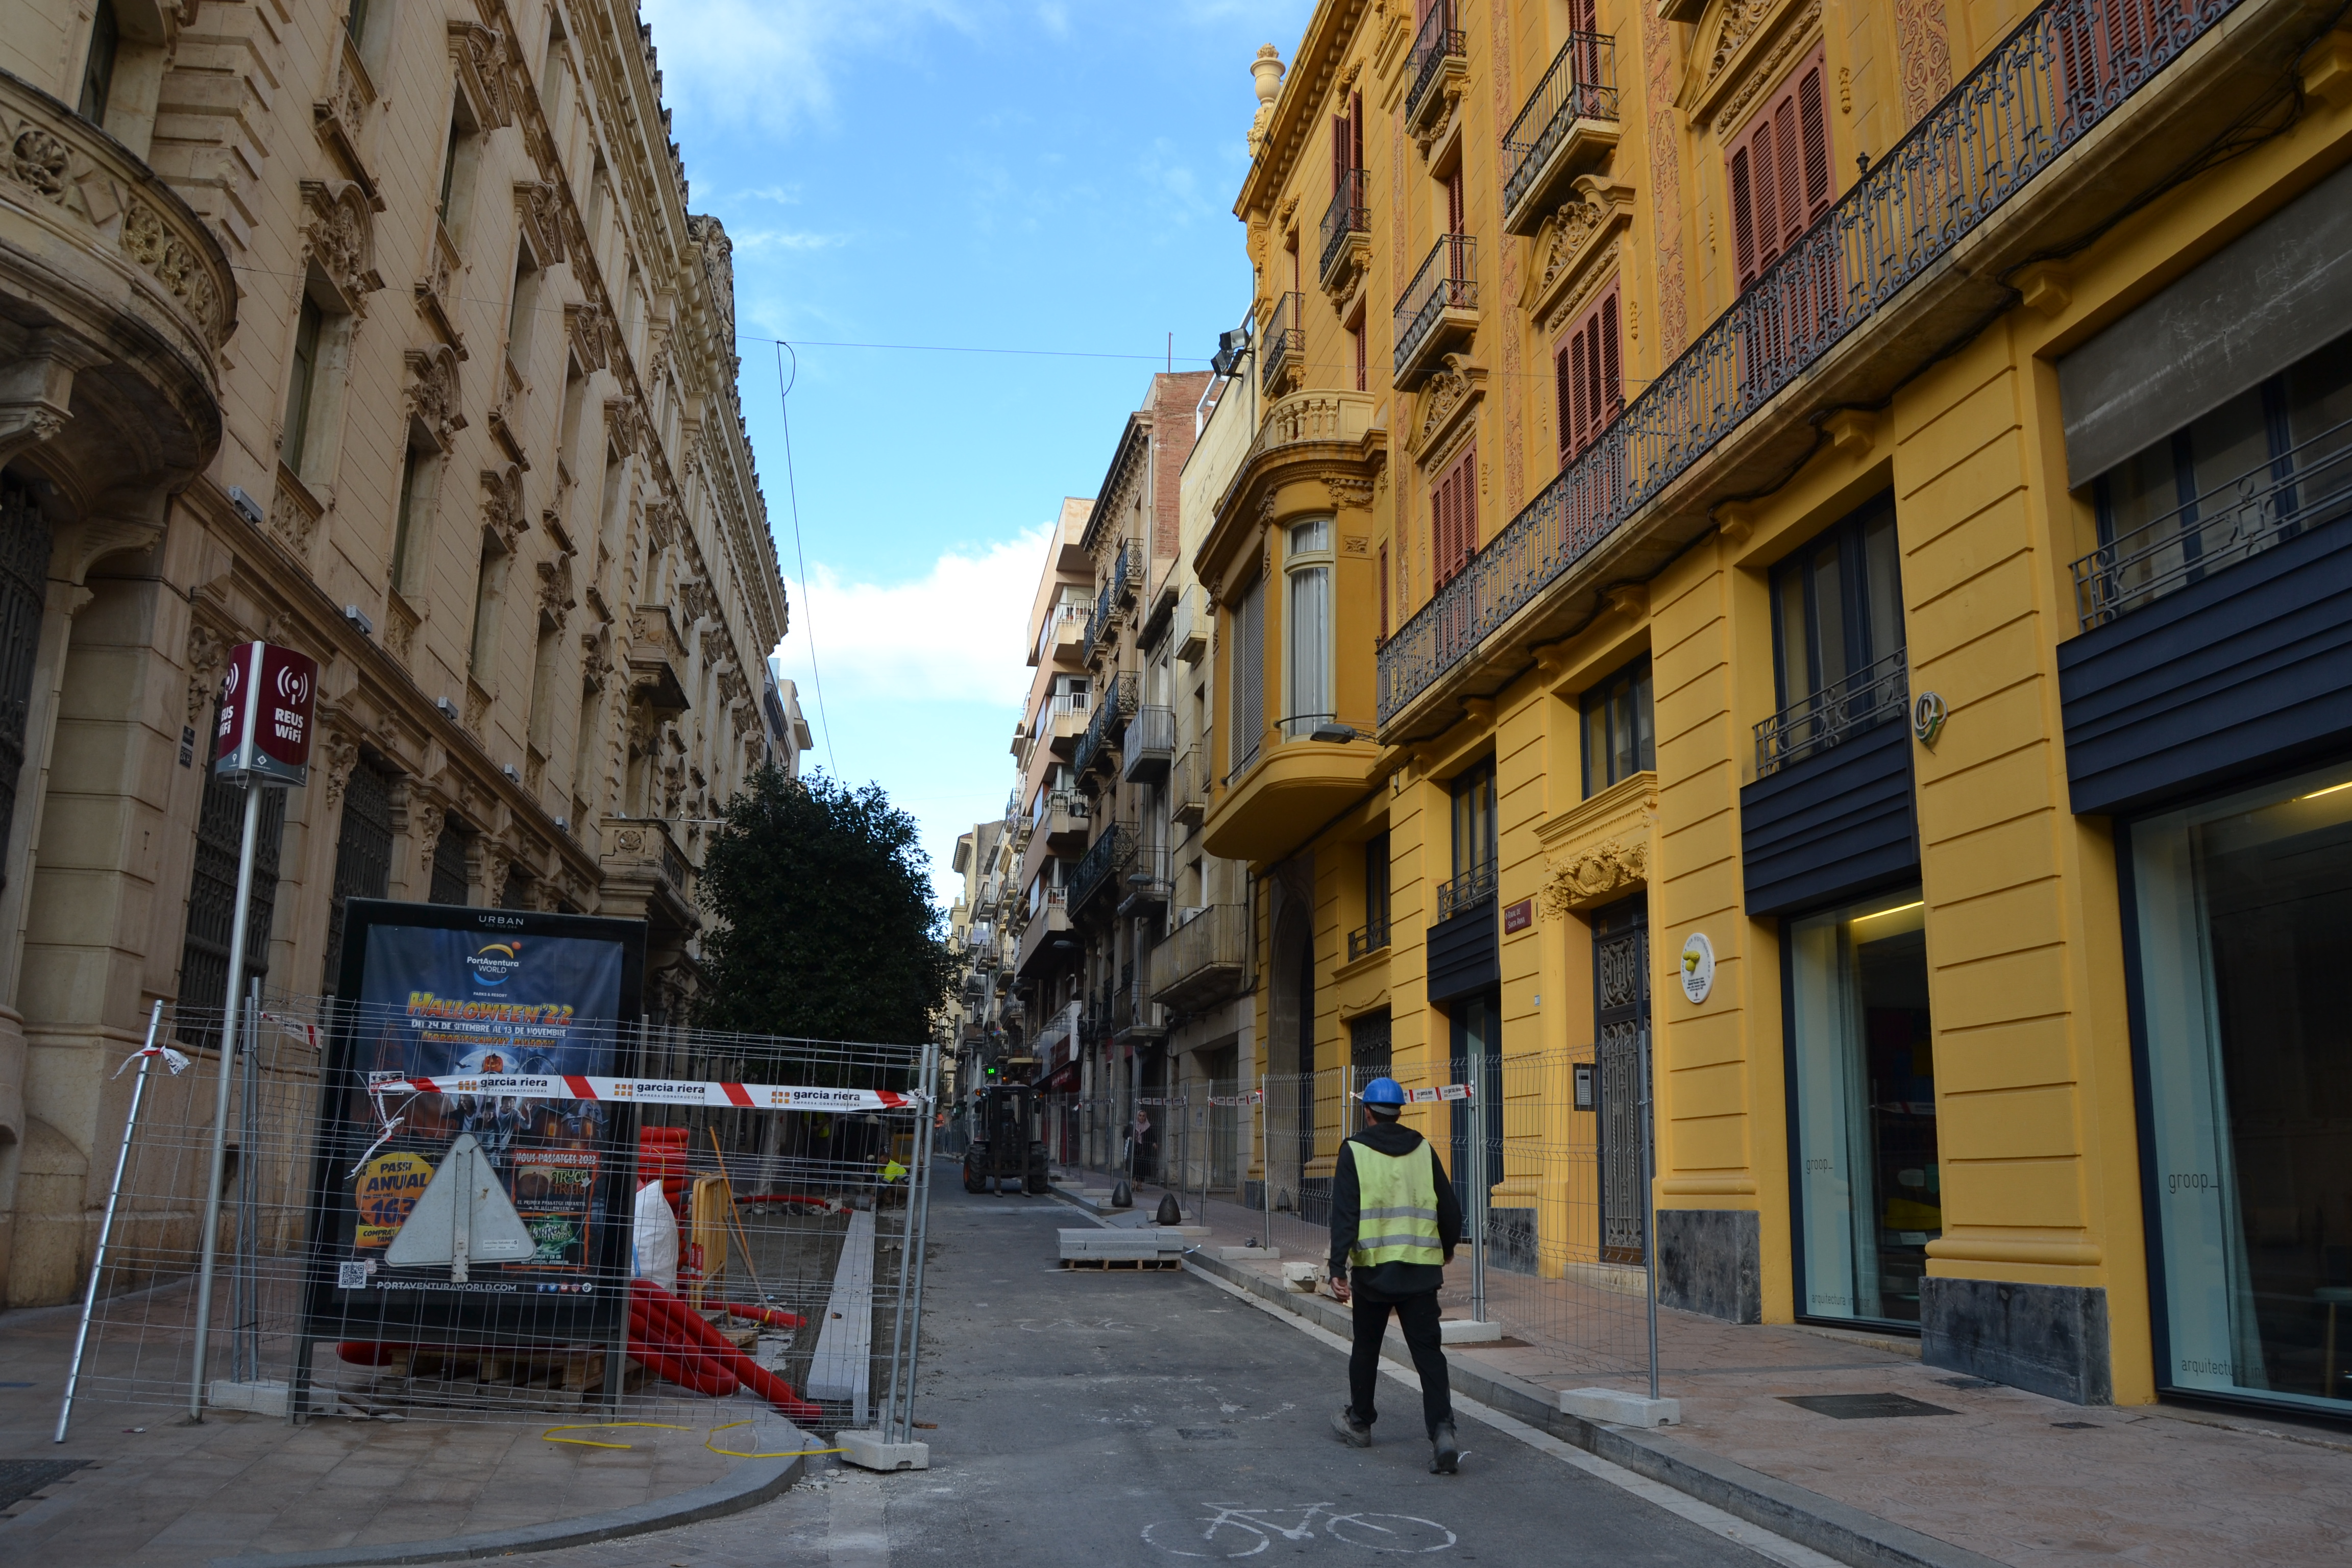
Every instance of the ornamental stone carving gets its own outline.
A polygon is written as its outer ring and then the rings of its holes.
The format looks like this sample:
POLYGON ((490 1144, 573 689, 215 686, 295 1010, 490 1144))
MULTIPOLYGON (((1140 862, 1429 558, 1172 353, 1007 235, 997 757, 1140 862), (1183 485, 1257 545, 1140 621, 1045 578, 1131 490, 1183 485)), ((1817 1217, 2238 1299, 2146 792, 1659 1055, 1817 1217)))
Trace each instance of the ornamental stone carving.
POLYGON ((220 677, 230 644, 228 638, 199 620, 191 622, 184 660, 187 671, 186 723, 193 727, 207 721, 209 706, 216 696, 220 677))
POLYGON ((529 519, 522 500, 520 473, 516 466, 510 464, 501 468, 483 471, 480 476, 484 492, 483 519, 485 524, 496 530, 506 547, 511 549, 528 526, 529 519))
POLYGON ((366 295, 383 287, 383 280, 372 265, 372 216, 365 195, 354 182, 302 181, 304 209, 302 226, 307 256, 315 262, 354 316, 364 316, 366 295))
POLYGON ((467 423, 460 409, 457 353, 449 345, 441 344, 425 351, 409 350, 404 356, 411 378, 404 392, 404 405, 444 452, 447 451, 455 433, 465 428, 467 423))
POLYGON ((1648 882, 1650 868, 1650 847, 1646 837, 1628 843, 1607 839, 1552 866, 1541 896, 1546 913, 1556 916, 1612 898, 1623 889, 1648 882))

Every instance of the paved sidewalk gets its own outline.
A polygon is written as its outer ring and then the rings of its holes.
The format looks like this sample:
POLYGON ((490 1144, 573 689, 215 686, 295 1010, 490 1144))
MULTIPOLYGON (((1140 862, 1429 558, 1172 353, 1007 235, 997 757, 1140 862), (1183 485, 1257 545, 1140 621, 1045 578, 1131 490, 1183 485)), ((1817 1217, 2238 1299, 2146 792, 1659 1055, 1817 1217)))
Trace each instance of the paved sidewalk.
MULTIPOLYGON (((0 1313, 0 1473, 17 1461, 81 1460, 84 1467, 0 1515, 0 1562, 47 1562, 173 1568, 257 1552, 299 1552, 442 1540, 621 1514, 606 1526, 646 1531, 756 1501, 792 1484, 801 1462, 735 1459, 704 1446, 710 1426, 761 1417, 767 1406, 748 1398, 692 1402, 651 1418, 691 1424, 687 1431, 640 1427, 558 1435, 630 1444, 626 1450, 549 1443, 541 1434, 578 1416, 469 1423, 320 1417, 298 1427, 273 1417, 223 1413, 192 1426, 173 1408, 78 1400, 68 1443, 51 1442, 77 1316, 72 1307, 0 1313)), ((759 1452, 746 1426, 719 1436, 717 1445, 759 1452)), ((792 1428, 766 1418, 767 1437, 792 1428)))
MULTIPOLYGON (((1926 1535, 2021 1568, 2120 1562, 2198 1568, 2223 1563, 2336 1563, 2352 1560, 2352 1432, 2161 1406, 2084 1407, 1922 1366, 1915 1342, 1788 1326, 1740 1326, 1664 1309, 1660 1311, 1661 1394, 1681 1401, 1682 1423, 1647 1439, 1663 1451, 1694 1449, 1926 1535), (1786 1402, 1793 1396, 1899 1394, 1950 1414, 1839 1420, 1786 1402)), ((1449 1346, 1456 1364, 1542 1392, 1601 1385, 1646 1394, 1646 1377, 1624 1355, 1622 1312, 1537 1309, 1533 1296, 1518 1296, 1517 1320, 1498 1305, 1536 1286, 1518 1278, 1490 1274, 1490 1299, 1509 1339, 1501 1347, 1449 1346), (1564 1336, 1585 1321, 1606 1342, 1601 1354, 1564 1336)), ((1210 1251, 1265 1234, 1265 1216, 1212 1199, 1200 1247, 1210 1251)), ((1161 1194, 1139 1188, 1132 1211, 1103 1213, 1108 1224, 1149 1224, 1161 1194)), ((1280 1262, 1236 1262, 1219 1272, 1279 1285, 1280 1262)), ((1292 1309, 1315 1321, 1344 1310, 1326 1298, 1286 1297, 1292 1309)), ((1291 1244, 1290 1262, 1321 1258, 1296 1248, 1304 1231, 1279 1215, 1275 1239, 1291 1244)))

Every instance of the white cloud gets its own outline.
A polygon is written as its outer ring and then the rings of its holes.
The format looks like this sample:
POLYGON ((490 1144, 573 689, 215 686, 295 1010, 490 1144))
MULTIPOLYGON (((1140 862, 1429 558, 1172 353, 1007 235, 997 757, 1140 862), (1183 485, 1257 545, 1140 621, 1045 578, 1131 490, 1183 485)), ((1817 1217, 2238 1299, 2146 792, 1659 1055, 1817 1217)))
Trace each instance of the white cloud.
POLYGON ((828 118, 835 107, 833 75, 852 53, 892 46, 926 26, 940 24, 967 33, 973 29, 968 0, 643 0, 642 16, 651 25, 669 103, 724 121, 754 123, 774 132, 786 129, 803 117, 828 118))
POLYGON ((808 668, 808 639, 812 627, 827 703, 834 708, 912 702, 982 703, 1005 710, 1008 722, 1025 700, 1032 673, 1024 659, 1028 614, 1044 563, 1050 524, 1037 529, 978 549, 955 548, 938 557, 920 578, 889 584, 845 580, 821 562, 813 568, 814 584, 792 583, 793 630, 779 648, 787 675, 803 679, 808 668))
POLYGON ((756 254, 765 251, 811 251, 836 247, 850 243, 847 235, 787 230, 752 230, 731 232, 729 237, 736 252, 756 254))

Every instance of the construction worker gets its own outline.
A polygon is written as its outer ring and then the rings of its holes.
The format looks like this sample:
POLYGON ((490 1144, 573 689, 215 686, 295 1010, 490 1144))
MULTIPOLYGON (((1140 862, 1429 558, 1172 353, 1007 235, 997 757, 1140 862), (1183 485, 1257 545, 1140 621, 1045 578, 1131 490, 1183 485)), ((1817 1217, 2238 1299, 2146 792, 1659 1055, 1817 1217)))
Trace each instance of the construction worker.
POLYGON ((1353 1307, 1353 1343, 1349 1364, 1349 1403, 1332 1417, 1335 1433, 1351 1447, 1370 1447, 1382 1341, 1392 1308, 1422 1384, 1424 1422, 1432 1446, 1432 1473, 1457 1474, 1460 1452, 1454 1426, 1447 1366, 1442 1351, 1438 1291, 1462 1233, 1462 1208, 1433 1146, 1417 1132, 1400 1124, 1404 1091, 1385 1075, 1363 1089, 1364 1128, 1340 1146, 1331 1184, 1329 1266, 1332 1295, 1353 1307))

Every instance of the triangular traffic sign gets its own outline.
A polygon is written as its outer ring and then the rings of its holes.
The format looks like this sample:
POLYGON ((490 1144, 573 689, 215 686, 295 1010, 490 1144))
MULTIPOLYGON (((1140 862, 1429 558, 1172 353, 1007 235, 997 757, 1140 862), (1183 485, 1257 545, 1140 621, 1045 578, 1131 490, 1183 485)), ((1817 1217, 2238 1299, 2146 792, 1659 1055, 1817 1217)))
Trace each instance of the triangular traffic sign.
POLYGON ((469 1263, 525 1262, 536 1253, 538 1246, 512 1205, 488 1159, 471 1132, 460 1133, 386 1250, 386 1265, 394 1268, 449 1265, 452 1281, 465 1282, 469 1263))

